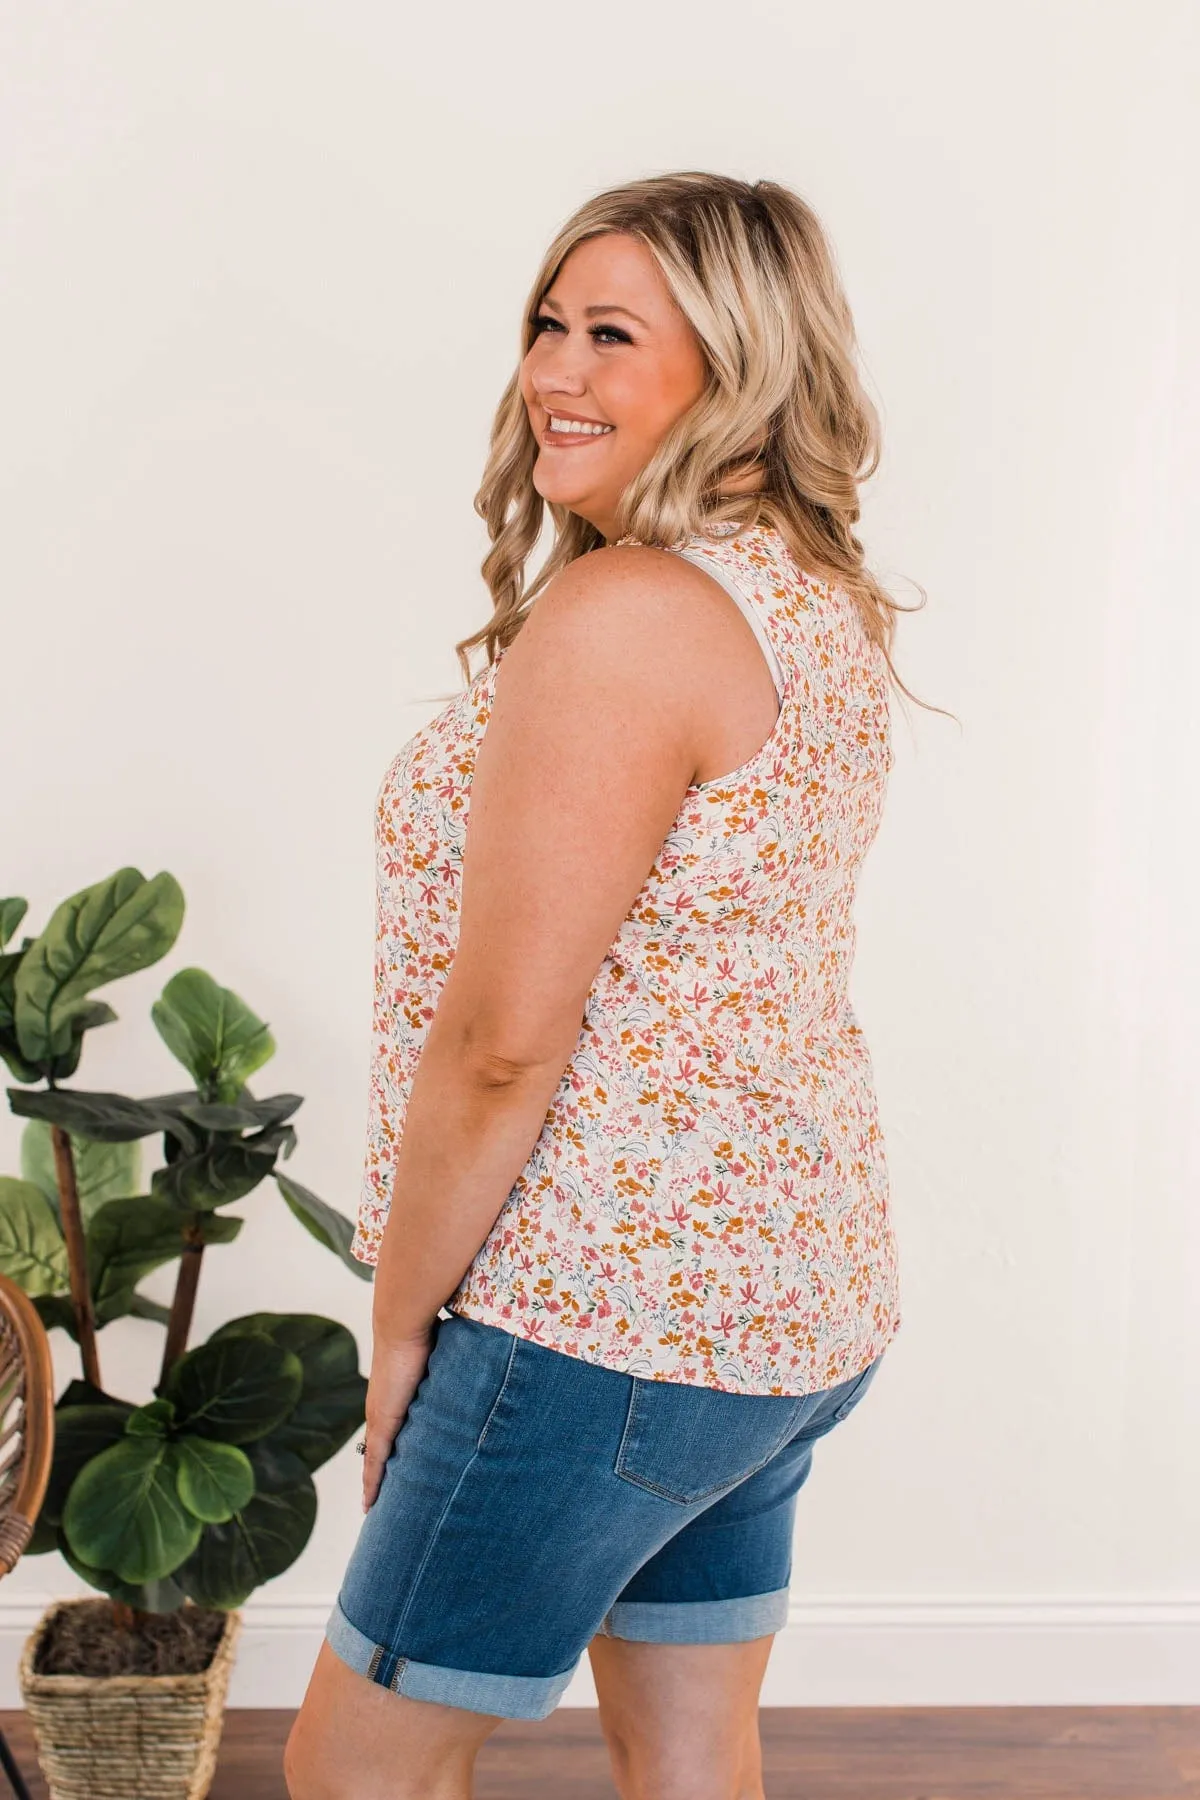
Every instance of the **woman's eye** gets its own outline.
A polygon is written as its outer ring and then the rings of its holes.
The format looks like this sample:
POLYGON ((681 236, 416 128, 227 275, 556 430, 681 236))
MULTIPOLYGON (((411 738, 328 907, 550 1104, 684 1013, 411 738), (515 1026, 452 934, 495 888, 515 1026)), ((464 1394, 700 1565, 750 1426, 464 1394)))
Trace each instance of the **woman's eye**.
MULTIPOLYGON (((593 339, 629 343, 633 340, 620 328, 605 325, 596 325, 588 329, 593 339)), ((547 327, 552 327, 556 330, 562 330, 561 322, 548 315, 540 314, 532 320, 534 337, 540 336, 547 327)))

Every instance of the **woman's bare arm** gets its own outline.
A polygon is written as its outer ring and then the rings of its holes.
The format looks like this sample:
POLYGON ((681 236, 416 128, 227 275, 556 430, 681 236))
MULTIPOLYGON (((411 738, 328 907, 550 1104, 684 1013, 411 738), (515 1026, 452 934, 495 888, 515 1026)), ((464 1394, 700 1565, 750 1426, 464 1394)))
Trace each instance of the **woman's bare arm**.
POLYGON ((412 1084, 375 1280, 374 1327, 377 1342, 421 1336, 462 1279, 528 1158, 580 1031, 583 1004, 598 968, 657 856, 712 733, 712 674, 728 651, 731 606, 702 572, 666 552, 631 545, 598 551, 571 564, 539 598, 498 672, 493 710, 478 754, 466 836, 458 945, 412 1084))

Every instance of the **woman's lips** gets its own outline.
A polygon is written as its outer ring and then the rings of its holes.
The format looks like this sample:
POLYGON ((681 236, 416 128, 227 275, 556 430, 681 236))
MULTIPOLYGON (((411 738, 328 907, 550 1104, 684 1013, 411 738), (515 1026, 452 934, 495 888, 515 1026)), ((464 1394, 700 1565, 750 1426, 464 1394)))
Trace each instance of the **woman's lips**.
POLYGON ((555 431, 548 426, 541 432, 541 442, 548 447, 575 447, 600 443, 615 433, 611 431, 600 433, 568 432, 555 431))

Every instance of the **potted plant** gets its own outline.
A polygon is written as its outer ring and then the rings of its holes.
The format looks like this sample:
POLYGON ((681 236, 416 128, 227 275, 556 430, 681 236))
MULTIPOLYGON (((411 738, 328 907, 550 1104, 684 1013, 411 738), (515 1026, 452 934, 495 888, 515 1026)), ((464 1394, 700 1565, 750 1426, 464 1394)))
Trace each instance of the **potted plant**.
POLYGON ((257 1586, 291 1566, 312 1533, 317 1504, 312 1475, 361 1425, 366 1384, 351 1331, 320 1315, 261 1311, 227 1321, 196 1347, 187 1346, 202 1263, 209 1249, 234 1242, 243 1220, 228 1210, 271 1178, 291 1214, 362 1279, 372 1271, 350 1256, 351 1222, 277 1167, 295 1148, 296 1094, 257 1099, 246 1082, 275 1052, 270 1030, 241 999, 196 967, 174 974, 151 1009, 153 1024, 194 1085, 144 1100, 62 1085, 77 1071, 86 1033, 117 1018, 94 990, 161 959, 181 930, 185 901, 176 879, 126 868, 62 902, 39 936, 5 950, 27 909, 24 899, 0 899, 0 1053, 19 1086, 7 1088, 11 1111, 24 1118, 20 1178, 0 1178, 0 1267, 29 1293, 48 1328, 62 1328, 80 1348, 81 1373, 57 1399, 55 1449, 49 1488, 26 1555, 55 1550, 105 1599, 67 1601, 49 1607, 25 1645, 19 1680, 55 1800, 131 1794, 198 1800, 209 1791, 242 1604, 257 1586), (105 1390, 97 1337, 115 1319, 131 1316, 166 1327, 153 1393, 134 1401, 105 1390), (178 1263, 170 1307, 138 1291, 150 1270, 178 1263), (161 1138, 163 1160, 143 1183, 140 1141, 161 1138))

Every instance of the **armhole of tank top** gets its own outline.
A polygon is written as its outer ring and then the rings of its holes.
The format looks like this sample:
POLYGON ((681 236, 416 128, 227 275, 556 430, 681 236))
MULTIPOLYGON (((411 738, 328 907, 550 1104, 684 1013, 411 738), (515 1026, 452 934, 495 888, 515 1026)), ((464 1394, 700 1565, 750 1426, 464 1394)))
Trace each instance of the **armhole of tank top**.
POLYGON ((784 677, 780 663, 757 609, 745 594, 741 592, 732 575, 723 565, 685 549, 677 553, 717 580, 730 596, 743 614, 758 640, 773 679, 782 706, 784 677))

